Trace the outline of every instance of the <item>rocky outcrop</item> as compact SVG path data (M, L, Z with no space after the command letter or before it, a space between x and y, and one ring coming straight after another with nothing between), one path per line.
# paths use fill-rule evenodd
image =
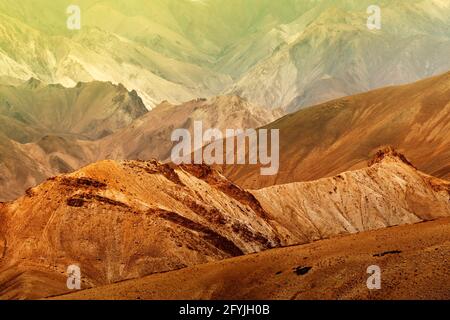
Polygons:
M252 191L255 196L274 223L284 244L305 243L346 233L355 233L397 225L414 223L449 216L450 212L450 182L426 175L415 169L408 161L405 156L392 148L385 148L378 151L374 157L369 161L370 167L354 171L345 172L333 177L321 179L316 181L279 185Z

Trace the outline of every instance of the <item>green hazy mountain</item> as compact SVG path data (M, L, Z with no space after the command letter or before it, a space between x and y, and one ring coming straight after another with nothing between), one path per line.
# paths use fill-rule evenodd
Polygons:
M175 103L226 93L238 94L257 104L272 107L283 107L290 111L331 98L355 93L387 85L410 82L449 70L450 34L450 3L445 0L425 0L377 1L382 10L382 30L370 31L367 27L367 8L374 1L288 0L134 0L24 1L3 0L0 4L0 77L2 81L24 80L34 77L46 82L74 86L77 82L97 80L123 84L129 90L135 89L149 108L165 100ZM72 4L80 5L82 30L71 31L66 28L67 7Z
M105 82L78 83L74 88L66 88L58 84L47 85L36 79L32 78L26 82L18 86L0 85L0 132L4 133L7 137L21 143L33 142L46 134L68 135L89 140L100 138L128 125L135 119L145 114L147 110L142 101L135 91L130 92L122 85L115 85Z
M127 91L124 86L103 82L80 83L70 89L58 84L47 85L33 78L17 86L0 85L0 200L11 199L23 193L26 188L38 184L44 179L55 174L73 171L93 158L98 151L91 141L105 136L132 123L135 119L147 113L145 106L135 91Z
M382 30L369 31L365 23L367 18L366 9L371 1L359 1L358 9L352 10L340 5L338 0L332 7L315 7L296 20L283 26L284 40L267 58L260 61L241 77L230 91L247 98L251 101L268 106L276 107L281 106L292 112L303 106L308 106L335 98L368 91L375 88L415 81L450 70L450 61L447 56L450 51L450 1L398 1L380 2L382 17Z

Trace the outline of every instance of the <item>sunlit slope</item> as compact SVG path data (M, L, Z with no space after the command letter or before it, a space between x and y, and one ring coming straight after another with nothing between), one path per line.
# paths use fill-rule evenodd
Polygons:
M280 227L279 232L286 235L289 243L305 243L329 237L337 234L354 233L396 225L434 219L448 216L450 212L450 182L442 180L426 175L412 167L405 157L394 150L388 149L378 151L374 159L369 162L370 166L364 169L344 172L331 178L325 178L309 182L299 182L272 186L258 190L252 192L265 210L270 213L271 218L279 223Z
M312 180L337 174L347 170L365 166L367 160L371 158L380 147L390 145L402 152L421 170L429 174L448 179L450 175L450 91L450 72L442 75L406 85L383 88L362 94L331 101L290 114L270 124L267 128L280 130L280 168L278 174L271 176L261 176L258 166L245 165L229 166L224 169L225 175L244 187L257 188L290 182Z
M83 288L95 287L124 280L261 251L276 247L299 244L341 235L448 217L450 213L449 193L450 186L448 182L426 175L413 168L402 155L392 152L378 154L370 167L310 183L297 183L249 192L232 183L213 169L205 165L182 165L162 164L156 161L102 161L83 168L73 173L52 178L34 188L29 189L23 197L8 203L0 203L0 298L38 298L67 292L65 273L68 265L76 263L82 268Z
M192 135L195 121L201 121L203 130L214 128L218 129L225 133L225 129L242 129L257 128L267 124L281 117L283 113L279 110L269 110L252 104L238 96L219 96L208 99L197 99L178 105L173 105L167 102L162 103L142 117L136 120L130 125L98 141L98 160L105 159L148 159L155 158L163 161L170 160L172 149L175 143L171 140L172 132L176 129L186 128Z
M0 30L3 41L0 47L0 63L2 67L2 75L22 79L34 77L50 83L54 82L66 85L74 85L79 81L87 81L98 80L124 84L129 90L136 89L149 108L163 100L168 99L175 102L181 102L201 96L208 96L221 90L229 81L228 77L211 71L195 61L207 61L204 55L173 31L165 28L160 32L149 24L147 18L142 21L134 21L112 7L99 4L87 7L83 12L84 23L80 31L69 31L66 27L66 18L65 7L55 7L48 5L51 9L47 11L47 6L35 8L37 5L30 4L30 9L43 10L54 16L50 25L42 25L27 17L11 17L8 8L0 12L2 16ZM125 33L110 31L112 21L118 21L117 29ZM143 29L156 30L154 34L145 36L139 31ZM101 25L102 19L98 17L108 17L108 23L104 23L105 29ZM96 21L99 25L89 23L89 20ZM127 29L136 36L130 36ZM162 49L158 44L160 37ZM189 57L184 59L180 53ZM141 35L145 39L137 39ZM127 28L119 25L124 24Z
M259 204L251 194L234 185L207 167L199 166L176 167L152 161L128 161L124 162L104 161L88 166L72 174L53 178L28 191L27 195L9 204L0 204L0 279L0 297L5 298L23 297L34 298L68 291L65 282L61 282L61 275L72 262L77 261L83 269L83 287L90 287L145 275L245 254L277 246L280 242ZM49 285L42 288L40 284L47 281Z

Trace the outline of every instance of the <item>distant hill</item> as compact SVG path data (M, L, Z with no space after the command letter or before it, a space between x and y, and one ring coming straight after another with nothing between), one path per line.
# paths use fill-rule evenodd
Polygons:
M179 128L185 128L192 132L194 121L202 121L204 130L212 128L223 130L230 128L257 128L267 124L281 117L283 113L279 110L270 110L256 106L237 96L221 96L208 99L196 99L176 106L165 102L148 112L140 98L135 91L128 92L123 86L104 82L81 83L72 88L66 88L60 85L46 85L38 80L32 79L16 87L7 85L0 86L0 150L0 200L11 200L23 194L27 188L35 186L48 177L62 173L68 173L93 162L106 159L153 159L170 160L172 146L171 135L172 131Z
M21 195L29 187L34 186L50 176L75 170L95 159L96 148L91 141L104 137L129 124L135 119L148 112L143 103L135 91L128 91L121 85L115 85L105 82L80 83L72 88L66 88L60 85L47 85L33 78L18 86L0 85L0 200L11 200Z
M171 151L174 144L171 140L171 134L176 129L186 129L192 134L195 121L201 121L204 131L211 128L216 128L225 134L225 129L245 129L261 127L281 117L283 113L279 110L269 110L252 104L237 96L220 96L207 99L197 99L178 105L173 105L168 102L163 102L145 115L135 121L130 125L99 141L98 146L99 151L97 160L108 159L148 159L155 158L163 161L170 160Z
M8 137L21 143L32 142L47 134L58 134L94 140L110 134L120 128L127 126L135 119L145 114L147 110L142 101L135 91L128 91L123 85L115 85L105 82L78 83L75 87L67 88L60 85L47 85L36 79L32 78L19 86L0 85L0 119L1 123L0 130Z

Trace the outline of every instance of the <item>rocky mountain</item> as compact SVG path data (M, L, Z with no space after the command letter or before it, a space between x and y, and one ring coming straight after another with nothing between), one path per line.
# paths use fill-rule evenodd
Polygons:
M148 112L140 98L135 91L127 91L124 86L103 82L81 83L72 88L66 88L60 85L47 85L33 78L18 86L0 85L0 163L0 200L10 200L22 195L27 188L37 185L47 178L56 174L70 172L94 160L97 152L94 141L130 124L134 120Z
M368 17L367 10L372 1L285 0L281 1L261 0L198 0L134 0L125 2L118 0L99 1L83 0L77 2L81 11L81 30L68 30L67 25L69 0L58 1L4 0L0 5L0 80L12 81L34 77L45 82L73 86L80 81L87 82L95 80L121 83L129 90L136 90L148 108L152 108L164 100L177 104L201 97L234 94L247 98L250 102L270 108L282 108L292 111L334 98L349 95L392 84L402 84L438 74L450 69L447 54L449 50L450 5L444 0L427 0L377 1L382 11L382 30L369 30L366 25Z
M450 65L445 53L450 51L450 4L446 1L382 1L377 3L381 9L382 25L380 30L369 30L366 24L368 16L367 9L374 2L368 1L351 2L347 1L334 1L328 6L319 1L319 4L304 12L294 21L279 27L284 33L284 39L268 57L259 61L233 85L229 91L246 98L252 102L271 107L283 107L289 112L337 98L391 85L408 83L442 73L450 70Z
M301 182L272 186L251 192L266 211L270 213L269 217L276 221L282 228L277 229L279 234L286 234L282 239L288 243L306 243L340 234L354 233L408 223L408 224L448 216L450 209L450 182L425 175L414 169L406 158L394 150L388 148L378 152L367 168L354 171L344 172L336 176L309 182Z
M43 136L51 134L68 135L75 137L94 140L106 136L119 129L127 126L135 119L145 114L147 110L142 101L135 91L129 91L122 85L115 85L105 82L78 83L75 87L67 88L60 85L47 85L36 79L32 78L18 87L5 85L0 86L0 115L1 123L0 130L11 139L22 143L33 142Z
M127 0L65 0L1 0L0 5L0 299L30 299L56 297L69 293L67 281L68 266L80 266L83 291L63 298L224 298L228 299L387 298L448 298L448 256L450 204L450 81L450 4L448 0L379 0L381 27L371 31L366 25L372 0ZM173 130L184 129L192 136L198 120L205 129L280 129L280 166L276 176L262 176L259 165L176 165L170 162ZM367 265L382 266L384 291L370 293L365 285ZM79 29L68 26L79 8Z
M2 40L0 47L0 63L3 76L22 79L33 77L48 83L59 83L66 86L74 86L77 82L110 81L116 84L121 83L130 90L136 90L149 108L166 99L176 102L182 102L201 96L210 95L217 90L217 86L228 82L228 76L217 74L198 64L174 57L171 53L184 51L193 61L198 59L207 60L202 54L180 35L163 24L153 21L154 12L158 12L170 20L170 12L166 4L158 6L156 1L142 1L134 3L134 11L141 10L139 15L134 15L132 11L125 11L121 1L83 1L79 4L82 11L82 29L70 31L67 27L67 8L74 3L67 1L26 1L19 3L7 0L0 5L1 22L0 33ZM45 13L45 19L40 16L36 16L36 12ZM141 40L134 37L143 36ZM110 30L112 26L117 32ZM158 50L159 45L164 48ZM147 11L141 7L147 7Z
M367 161L373 157L378 149L389 145L403 153L421 170L429 174L446 179L450 178L450 137L447 133L450 129L450 72L445 74L420 81L409 85L388 87L353 96L331 101L287 115L264 128L280 130L280 168L278 174L273 176L261 176L259 166L251 165L228 166L223 168L224 174L233 181L246 188L258 188L291 182L315 180L323 177L332 176L345 171L364 167Z
M82 83L73 88L44 84L34 78L17 87L5 85L0 87L0 120L3 125L0 131L3 137L0 141L2 149L2 189L0 200L11 200L21 195L27 189L56 174L70 172L90 163L105 159L152 159L168 160L174 143L170 138L174 129L186 128L192 133L194 121L202 120L204 130L213 127L221 130L239 128L243 129L260 127L280 129L280 169L276 176L261 176L259 166L228 166L220 168L227 177L244 187L257 188L290 182L311 180L334 175L347 170L362 168L380 147L390 145L407 154L420 170L438 177L448 178L449 142L444 132L448 132L450 94L448 90L450 73L442 75L404 86L389 87L354 96L332 101L288 115L276 121L283 113L279 110L269 110L256 106L237 96L222 96L206 99L197 99L176 106L166 101L148 113L135 91L129 92L123 86L100 82Z
M171 140L172 132L176 129L186 129L193 135L194 121L201 121L203 131L212 128L218 129L225 134L225 129L244 129L261 127L279 118L284 114L279 110L269 110L256 106L237 96L220 96L207 99L197 99L178 105L173 105L166 101L162 103L144 116L138 119L127 127L99 141L98 146L99 151L97 160L108 159L148 159L155 158L162 161L170 160L171 151L174 144Z
M172 270L287 245L305 243L338 235L370 230L401 224L407 224L449 216L450 212L449 196L450 186L448 182L422 174L407 163L404 157L389 150L378 154L371 167L315 182L274 187L250 192L236 186L210 167L202 165L177 166L150 161L105 161L90 165L74 173L53 178L27 191L26 195L13 202L0 204L0 297L5 298L37 298L67 292L65 271L70 264L80 265L83 276L83 288L102 285L159 272Z
M0 211L2 254L0 262L0 290L2 298L35 297L65 291L65 272L69 264L81 264L84 276L83 286L92 286L114 282L147 274L177 269L192 265L258 251L279 245L279 240L265 217L265 212L251 194L239 188L204 166L179 168L154 162L129 161L125 162L104 161L84 168L72 174L53 178L35 188L29 189L27 195L14 202L2 205Z
M169 160L172 147L171 134L174 129L185 128L192 133L194 121L202 121L204 130L214 127L223 130L230 128L257 128L272 122L282 115L281 110L270 110L255 106L236 96L221 96L208 99L198 99L179 105L174 105L164 102L148 113L136 92L128 92L124 87L101 82L81 83L73 88L51 85L47 86L34 79L18 87L0 86L0 122L5 125L0 129L0 147L3 151L0 155L0 200L11 200L24 194L25 190L38 184L47 178L62 173L69 173L92 162L108 159L120 160L127 159L149 159L153 158Z

